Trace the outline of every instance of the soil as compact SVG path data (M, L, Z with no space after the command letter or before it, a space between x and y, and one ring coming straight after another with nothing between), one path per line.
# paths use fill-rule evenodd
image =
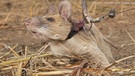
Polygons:
M26 47L27 45L28 50L31 50L33 52L37 52L37 51L44 43L43 41L36 39L28 32L26 27L24 24L24 22L27 17L43 15L44 12L46 12L42 9L46 9L48 5L54 2L53 0L24 0L1 0L0 3L0 50L2 53L3 46L2 44L12 47L18 44L18 46L15 50L21 51L25 45ZM135 10L131 10L124 13L118 14L117 14L115 18L111 19L108 19L95 24L99 29L118 49L116 49L111 46L112 52L115 59L117 60L122 58L128 56L135 54L135 40L134 42L135 36ZM93 18L94 17L95 18L103 15L107 13L110 9L115 8L116 8L116 11L119 12L122 10L129 9L135 7L135 2L134 0L127 0L127 2L133 2L134 4L111 4L113 5L107 4L103 4L105 5L97 4L96 7L95 11L94 8L92 9L89 8L89 11ZM131 58L122 62L117 65L119 67L130 68L135 67L135 58ZM72 11L77 11L80 8L78 6L73 6L75 10ZM88 7L90 7L92 3L92 2L88 1ZM121 2L121 0L116 0L113 2ZM108 0L103 0L100 2L105 2ZM6 76L4 75L0 74L0 76ZM127 34L129 33L131 36L131 37ZM78 9L75 9L75 7L79 8ZM72 4L76 5L73 3L72 3ZM126 31L127 29L128 33Z

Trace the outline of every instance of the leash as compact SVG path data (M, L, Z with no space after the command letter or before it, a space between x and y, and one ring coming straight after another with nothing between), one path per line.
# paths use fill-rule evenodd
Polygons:
M101 22L103 20L110 19L108 18L113 18L118 14L124 13L132 10L135 10L135 8L132 8L118 12L114 9L112 9L108 12L109 13L105 15L97 18L96 19L92 19L90 22L90 23L94 23Z
M75 35L80 31L86 29L87 30L85 27L85 19L81 20L79 22L75 22L74 20L69 20L69 22L70 22L72 26L70 31L66 39L64 40L67 40L71 38ZM111 9L108 13L108 14L105 15L97 18L95 19L90 20L90 24L91 23L89 30L88 28L89 31L92 27L93 23L101 22L102 20L106 20L110 18L113 18L118 14L126 12L133 10L135 10L135 8L131 8L123 11L118 12L117 13L115 9Z
M101 20L106 20L110 18L114 18L117 14L119 14L131 11L131 10L135 10L135 8L132 8L128 9L118 12L114 9L112 9L108 12L109 13L105 15L97 18L95 19L90 20L91 25L90 26L89 31L92 27L93 23L97 23L103 21Z

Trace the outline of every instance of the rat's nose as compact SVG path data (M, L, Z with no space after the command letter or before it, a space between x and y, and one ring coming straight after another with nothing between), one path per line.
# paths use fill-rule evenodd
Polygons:
M33 19L30 18L26 19L25 24L27 26L29 26L31 22L31 20Z

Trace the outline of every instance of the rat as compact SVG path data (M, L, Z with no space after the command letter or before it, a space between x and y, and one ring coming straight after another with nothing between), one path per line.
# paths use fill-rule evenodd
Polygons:
M104 68L105 67L110 64L110 62L114 60L109 46L103 39L105 38L102 38L102 34L95 31L95 29L97 30L96 26L93 26L90 31L83 30L83 26L89 27L90 26L82 21L80 21L71 23L69 20L70 17L71 19L71 3L67 0L63 0L59 3L59 7L58 11L54 10L55 6L53 9L51 8L48 8L47 13L46 15L38 17L34 17L28 18L25 22L27 28L37 39L41 39L48 43L50 43L50 51L55 55L63 56L67 56L76 57L76 56L81 57L88 60L94 65L94 64L98 67ZM67 39L67 38L72 31L75 31L78 32L71 37ZM100 64L101 65L96 65L96 64ZM50 6L52 7L54 5ZM99 35L99 36L97 35L98 33ZM94 67L93 65L92 67Z

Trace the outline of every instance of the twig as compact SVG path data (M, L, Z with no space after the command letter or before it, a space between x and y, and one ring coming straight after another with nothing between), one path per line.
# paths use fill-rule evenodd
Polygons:
M38 57L36 58L41 57L52 56L52 54L42 54L37 57L38 56L32 56L32 55L28 57L25 57L27 58L22 57L18 59L7 61L3 61L5 62L0 63L0 66L7 65L19 62L23 61L27 61L28 60L32 57L33 58Z
M79 76L81 74L82 70L82 68L89 62L87 60L83 60L83 61L80 65L80 66L73 70L71 74L71 76Z
M133 37L131 35L127 30L128 29L125 29L126 33L127 33L134 43L135 43L135 41Z
M95 0L94 8L92 14L93 15L95 15L96 10L97 6L96 2Z
M10 15L12 15L24 17L28 17L29 16L24 16L24 15L19 13L11 12ZM7 15L7 13L4 13L0 12L0 15L4 16L2 15ZM9 13L8 12L8 14L9 14Z
M0 58L2 58L10 54L11 51L8 52L2 56ZM19 45L17 44L13 47L11 48L14 49Z
M88 10L88 11L92 11L93 8L96 3L96 1L94 1L90 4L91 5L87 7L89 7Z
M122 0L121 7L121 11L123 11L123 5L124 7L123 2ZM122 19L123 16L123 13L120 14Z
M20 56L10 47L8 47L12 53L13 52L16 56Z
M124 76L131 75L135 74L135 71L130 71L132 72L125 73L119 76Z
M26 45L25 48L25 55L24 55L26 59L27 55L27 50L28 52L27 47Z
M49 42L46 46L42 47L43 49L42 50L40 49L41 50L38 54L32 61L32 64L40 55L50 44Z
M15 56L20 56L12 49L14 48L10 48L12 47L5 45L7 44L3 44L3 46L9 49L10 49L11 53L12 51ZM16 46L18 46L17 44Z
M10 15L10 12L9 12L6 17L4 21L3 23L2 21L2 27L4 25Z
M132 56L125 57L121 59L117 60L106 67L100 72L102 73L106 70L110 68L116 64L117 64L122 61L132 58L134 58L135 56L135 55L130 55Z
M46 65L47 65L54 70L59 70L53 66L49 63L47 62L43 59L42 58L42 62Z
M0 69L2 71L4 71L8 70L13 69L13 66L8 66L10 67L5 67Z
M33 70L33 64L35 60L40 56L41 53L50 45L49 43L46 46L45 45L41 47L41 48L39 49L40 52L38 54L34 59L30 61L30 74L32 74L32 70ZM40 50L41 50L41 51Z
M117 45L115 45L110 41L108 39L104 38L104 41L108 43L110 45L116 49L119 49L115 46Z
M18 62L17 73L16 71L16 76L22 76L22 62L20 62L19 64Z
M61 71L57 71L45 72L33 73L33 75L31 76L35 76L44 75L46 76L51 75L60 75L69 74L73 71L71 70L65 70Z

